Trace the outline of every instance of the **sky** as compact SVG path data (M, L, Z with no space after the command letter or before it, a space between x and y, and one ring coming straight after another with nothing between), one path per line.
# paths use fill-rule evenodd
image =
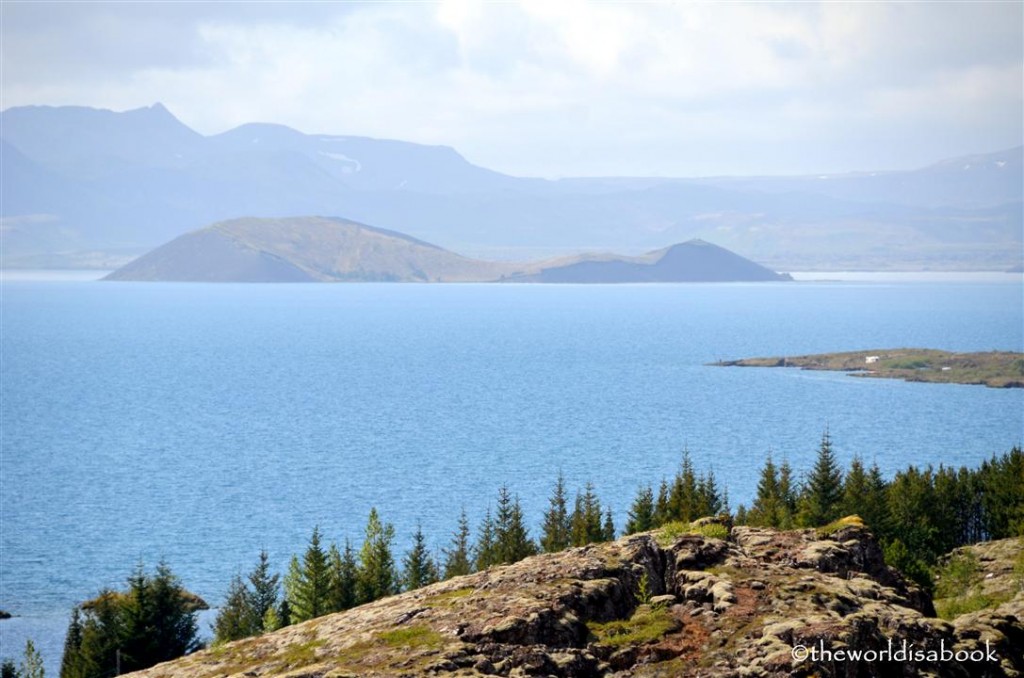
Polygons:
M307 133L370 136L452 146L475 164L523 177L771 175L916 168L948 157L1010 148L1024 141L1024 2L735 2L625 3L544 0L332 3L7 1L0 2L0 108L27 105L83 105L122 111L161 102L184 123L204 134L216 134L246 122L277 122Z

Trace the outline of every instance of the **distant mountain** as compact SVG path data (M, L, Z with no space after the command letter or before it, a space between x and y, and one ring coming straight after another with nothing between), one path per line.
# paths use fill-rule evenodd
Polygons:
M338 218L300 217L283 219L240 219L222 222L179 237L133 261L108 276L107 280L134 281L258 282L565 282L579 283L763 281L788 279L721 248L698 240L681 244L639 257L612 255L585 255L565 260L520 264L470 259L406 235Z
M1020 146L998 152L965 156L945 160L917 170L866 172L789 177L702 178L699 183L747 191L816 194L848 201L878 203L931 208L986 208L1020 201L1024 174L1024 147Z
M945 161L919 170L802 177L538 179L512 177L473 165L451 148L348 136L310 135L279 125L249 123L219 135L203 136L185 126L160 104L122 113L78 107L21 107L0 112L0 163L4 177L0 232L4 240L2 266L32 266L44 261L82 262L83 253L140 252L206 224L249 215L272 219L297 214L343 214L355 220L407 233L480 257L510 259L573 254L588 250L648 251L663 244L700 238L740 251L755 253L759 262L777 269L1007 269L1022 263L1022 152L1021 148Z

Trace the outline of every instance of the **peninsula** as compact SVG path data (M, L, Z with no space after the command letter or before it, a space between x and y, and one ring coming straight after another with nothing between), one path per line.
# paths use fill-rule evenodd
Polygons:
M769 357L722 361L712 364L720 366L763 367L797 367L802 369L849 372L852 376L902 379L906 381L943 383L976 384L997 388L1024 388L1024 353L1002 351L959 353L930 349L901 348L806 355L787 357Z
M518 263L472 259L398 232L333 217L292 217L275 219L245 218L220 222L179 237L155 249L110 274L105 280L201 282L516 282L545 283L751 282L792 280L788 274L778 274L735 253L702 240L691 240L634 257L609 253L591 253L536 262Z

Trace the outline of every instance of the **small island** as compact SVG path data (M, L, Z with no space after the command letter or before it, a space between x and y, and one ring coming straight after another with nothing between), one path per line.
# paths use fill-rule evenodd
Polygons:
M932 349L901 348L897 349L874 350L781 357L751 358L715 362L717 366L766 367L797 367L804 369L848 372L852 376L902 379L906 381L986 385L995 388L1024 388L1024 354L1017 352L994 351L988 352L958 353Z

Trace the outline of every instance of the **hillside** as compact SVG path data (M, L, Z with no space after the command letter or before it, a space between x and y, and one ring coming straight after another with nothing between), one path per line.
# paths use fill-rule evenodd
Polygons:
M1022 263L1022 148L945 160L916 170L793 177L635 178L586 178L551 180L508 176L473 164L450 147L340 135L307 134L280 125L249 123L211 137L195 133L159 103L149 107L122 112L76 107L21 106L0 112L3 256L3 267L83 265L139 253L204 225L245 215L274 218L298 214L342 214L357 221L395 230L414 228L418 236L460 252L489 258L518 259L572 255L582 250L640 252L698 237L738 251L758 252L759 262L777 270L1006 270Z
M286 219L241 219L222 222L178 238L154 250L107 276L106 280L230 282L328 282L332 281L397 282L454 282L494 280L506 272L514 272L511 266L469 259L405 235L339 219L316 217Z
M781 275L725 249L699 239L695 239L637 257L586 255L546 264L537 264L540 269L537 273L510 278L511 282L575 283L696 282L775 281L792 279L787 275Z
M467 258L403 234L336 218L299 217L283 219L241 219L222 222L180 237L139 258L109 275L106 280L226 282L559 282L589 283L763 281L788 279L729 251L698 240L684 243L640 257L624 257L616 255L584 256L563 260L522 264L487 261Z
M878 543L857 520L846 520L827 530L778 531L743 527L719 529L726 539L679 531L668 528L492 568L257 637L220 646L134 674L141 678L384 676L446 675L647 676L715 676L902 675L902 666L912 665L917 676L1013 676L1024 670L1024 593L997 607L964 615L949 622L935 618L931 599L884 564ZM905 641L926 654L911 660L831 660L805 655L810 648L884 651L891 638L895 650ZM938 658L940 648L986 654L986 645L997 661Z

